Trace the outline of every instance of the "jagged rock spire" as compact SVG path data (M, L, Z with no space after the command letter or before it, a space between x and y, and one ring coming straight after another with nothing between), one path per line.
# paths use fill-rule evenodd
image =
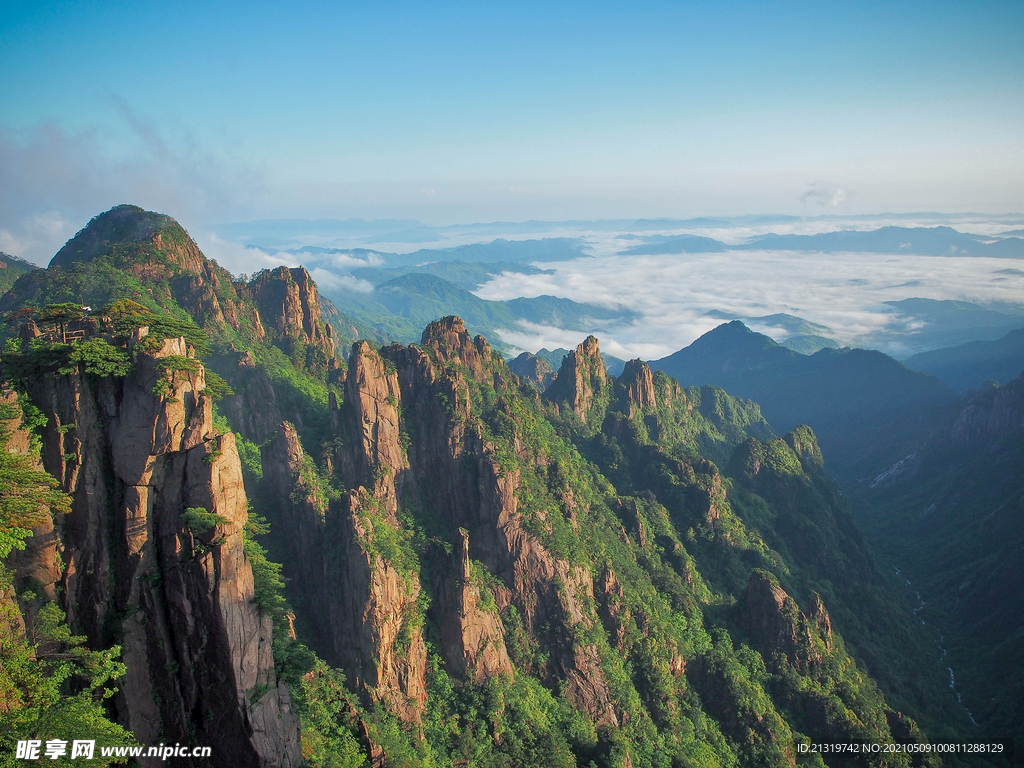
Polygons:
M584 423L601 419L609 398L610 381L600 352L598 338L589 336L565 357L558 375L547 391L547 399L557 403L563 403L579 416Z

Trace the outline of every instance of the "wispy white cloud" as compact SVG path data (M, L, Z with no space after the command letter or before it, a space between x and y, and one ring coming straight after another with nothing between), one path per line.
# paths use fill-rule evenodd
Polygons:
M251 274L263 269L268 269L283 266L295 267L301 265L296 255L288 252L271 252L220 238L215 233L209 232L195 236L195 238L200 248L207 257L215 260L222 266L237 276L241 274Z
M128 132L128 141L118 141L93 129L74 132L49 121L20 131L0 126L0 242L4 250L42 265L92 217L120 203L130 203L172 215L187 226L204 220L212 211L221 218L252 203L262 188L261 176L243 163L228 161L184 135L171 142L157 124L132 112L122 100L110 97Z
M834 208L838 208L847 202L848 194L844 188L826 181L816 181L810 185L809 189L800 195L799 199L801 203Z
M339 275L320 267L316 267L309 271L314 280L321 289L335 290L340 289L364 293L373 292L374 285L368 281L357 278L350 274Z

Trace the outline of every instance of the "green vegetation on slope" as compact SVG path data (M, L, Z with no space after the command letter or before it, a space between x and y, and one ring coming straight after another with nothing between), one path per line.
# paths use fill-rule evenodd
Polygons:
M60 607L27 589L15 596L12 572L0 562L0 766L20 764L15 758L17 741L28 739L92 739L100 746L132 744L131 734L108 719L103 702L115 693L114 681L125 673L118 646L99 653L84 647L85 638L71 635ZM21 549L33 526L42 525L51 513L67 511L71 500L57 489L56 479L34 467L33 457L8 450L13 427L22 419L20 409L10 401L0 404L0 560L14 549ZM96 765L108 765L126 761L102 758L96 749ZM73 765L67 754L54 765Z

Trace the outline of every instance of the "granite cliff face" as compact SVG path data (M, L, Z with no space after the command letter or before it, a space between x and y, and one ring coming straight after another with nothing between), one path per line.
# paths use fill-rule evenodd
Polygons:
M516 358L508 362L509 368L522 379L531 381L543 392L555 378L555 372L549 363L542 358L527 352L523 352Z
M608 404L610 381L600 354L598 339L589 335L586 340L567 355L558 373L545 394L546 398L557 403L563 403L585 423L603 415L603 408Z
M290 478L285 525L297 532L293 576L312 589L323 609L317 621L322 646L370 701L383 701L407 720L417 722L425 700L426 655L416 601L424 587L419 569L400 559L390 542L404 536L410 518L435 510L431 524L444 533L452 555L441 553L433 563L431 618L439 627L445 668L458 679L481 683L493 676L514 676L500 613L514 605L533 641L558 648L544 668L529 671L565 681L567 696L602 722L618 722L595 647L575 639L571 627L597 625L590 574L553 555L525 528L518 509L519 473L502 471L495 458L495 449L471 422L470 385L475 381L512 381L511 374L482 337L471 338L458 318L447 318L427 326L420 347L391 346L375 351L363 342L354 345L349 362L344 402L331 411L340 446L328 457L338 479L347 490L341 498L320 506L302 497L301 452L289 424L282 424L275 442L263 455L264 477ZM311 549L304 544L318 538L324 543Z
M51 595L59 594L73 632L83 634L94 649L121 644L128 673L114 702L117 717L144 744L163 740L216 745L211 765L294 766L300 763L297 719L286 687L278 681L274 665L271 622L253 602L253 575L242 544L247 505L233 434L217 434L211 424L211 400L204 392L204 370L183 339L166 339L150 353L136 348L132 370L125 378L100 378L79 370L63 375L42 374L28 381L30 399L47 417L42 450L43 465L73 498L71 512L56 521L53 531L40 529L14 563L19 581L36 580Z
M326 356L334 356L335 348L331 326L322 320L318 291L308 272L302 267L291 268L282 266L272 270L266 270L257 274L248 284L248 290L256 304L265 327L269 329L271 336L290 348L300 342L319 350Z

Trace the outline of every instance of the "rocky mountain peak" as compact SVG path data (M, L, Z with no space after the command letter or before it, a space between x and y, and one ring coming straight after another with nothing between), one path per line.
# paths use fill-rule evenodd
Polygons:
M476 378L482 378L485 364L491 361L491 347L485 338L479 335L472 339L466 329L463 320L456 316L449 316L437 321L431 322L425 329L421 338L421 346L432 349L441 362L456 362L466 366Z
M547 398L557 403L563 403L575 413L585 423L601 418L601 413L609 400L610 381L600 352L598 338L589 336L565 357L560 370L547 392Z
M307 270L301 266L293 268L282 266L275 269L261 271L249 282L248 288L258 309L265 329L290 347L298 341L317 348L332 357L335 351L332 328L322 319L318 289Z
M182 269L191 272L201 272L205 259L192 239L178 222L169 216L145 210L138 206L121 204L95 217L67 243L52 259L49 266L68 267L77 262L84 262L119 251L126 256L140 258L157 253L163 255Z
M646 412L657 407L653 375L649 365L637 359L627 362L621 375L618 380L619 385L624 388L624 396L628 404L630 417L638 412Z

